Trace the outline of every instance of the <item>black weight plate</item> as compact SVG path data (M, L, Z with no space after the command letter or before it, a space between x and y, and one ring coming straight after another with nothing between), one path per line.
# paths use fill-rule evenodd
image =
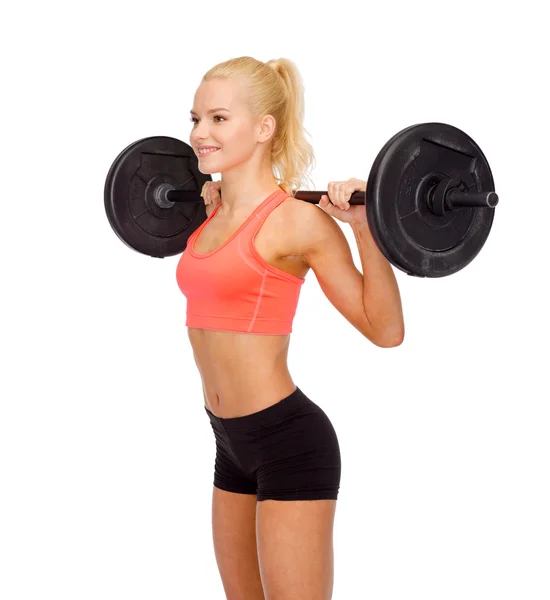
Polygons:
M442 217L431 213L426 200L428 190L444 179L455 179L462 182L464 191L494 191L494 182L488 162L478 145L464 132L450 125L439 123L424 123L405 128L390 139L378 154L371 168L366 189L366 211L373 236L384 256L399 269L411 275L426 277L440 277L452 274L467 266L480 251L489 234L494 217L494 208L473 207L447 211Z
M107 175L104 192L105 209L110 224L117 235L126 245L141 253L161 258L178 254L185 250L188 238L206 218L206 211L200 192L205 182L211 180L211 175L199 172L198 160L190 145L175 138L156 136L138 140L122 151L113 163ZM177 202L167 208L161 208L155 200L155 190L161 184L169 184L176 190L196 192L198 202Z

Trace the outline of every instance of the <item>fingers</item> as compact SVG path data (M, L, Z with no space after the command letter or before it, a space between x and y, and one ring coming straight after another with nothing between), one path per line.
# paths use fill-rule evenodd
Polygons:
M351 207L349 201L352 195L356 191L366 191L366 182L352 177L351 179L341 182L328 182L328 192L327 207L329 198L331 204L343 210L347 210Z
M323 210L329 214L333 214L332 213L336 207L329 199L327 195L322 195L320 201L319 200L319 205Z
M350 188L348 181L331 181L328 185L328 196L324 193L319 203L328 213L333 207L338 208L341 210L347 210L350 205L348 201L353 193Z
M329 182L328 187L328 193L330 201L336 206L342 210L346 210L349 208L349 204L347 201L351 195L351 190L348 195L347 188L350 186L347 186L347 182Z
M201 198L202 196L206 204L207 202L206 196L205 194L205 190L207 189L209 181L208 183L208 181L203 184L200 194Z
M219 203L220 197L221 181L206 181L203 186L200 195L204 199L205 205L213 203Z

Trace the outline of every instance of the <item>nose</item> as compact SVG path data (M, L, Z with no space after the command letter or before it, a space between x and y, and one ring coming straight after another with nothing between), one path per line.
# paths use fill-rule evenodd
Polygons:
M197 146L196 145L200 143L204 143L205 140L208 139L207 136L203 135L201 126L199 123L194 129L191 138L194 142L195 147Z

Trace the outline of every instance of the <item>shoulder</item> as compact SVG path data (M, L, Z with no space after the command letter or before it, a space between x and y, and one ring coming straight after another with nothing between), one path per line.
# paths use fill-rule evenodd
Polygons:
M302 233L306 233L316 227L327 225L331 223L337 226L335 220L317 205L313 203L300 200L288 196L280 205L281 211L281 222L288 227L291 222L294 228L299 229Z
M280 206L285 208L281 213L281 220L280 229L286 239L286 243L292 246L295 251L291 253L305 256L320 251L324 248L333 248L343 245L349 248L346 237L339 224L321 208L315 204L289 197Z

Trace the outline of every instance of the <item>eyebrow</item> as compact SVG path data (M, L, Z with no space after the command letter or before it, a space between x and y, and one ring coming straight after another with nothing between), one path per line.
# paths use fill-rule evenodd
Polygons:
M231 112L231 111L225 108L221 107L219 108L215 108L208 111L207 114L210 114L215 112L222 111ZM192 114L198 115L199 114L192 110L189 112Z

